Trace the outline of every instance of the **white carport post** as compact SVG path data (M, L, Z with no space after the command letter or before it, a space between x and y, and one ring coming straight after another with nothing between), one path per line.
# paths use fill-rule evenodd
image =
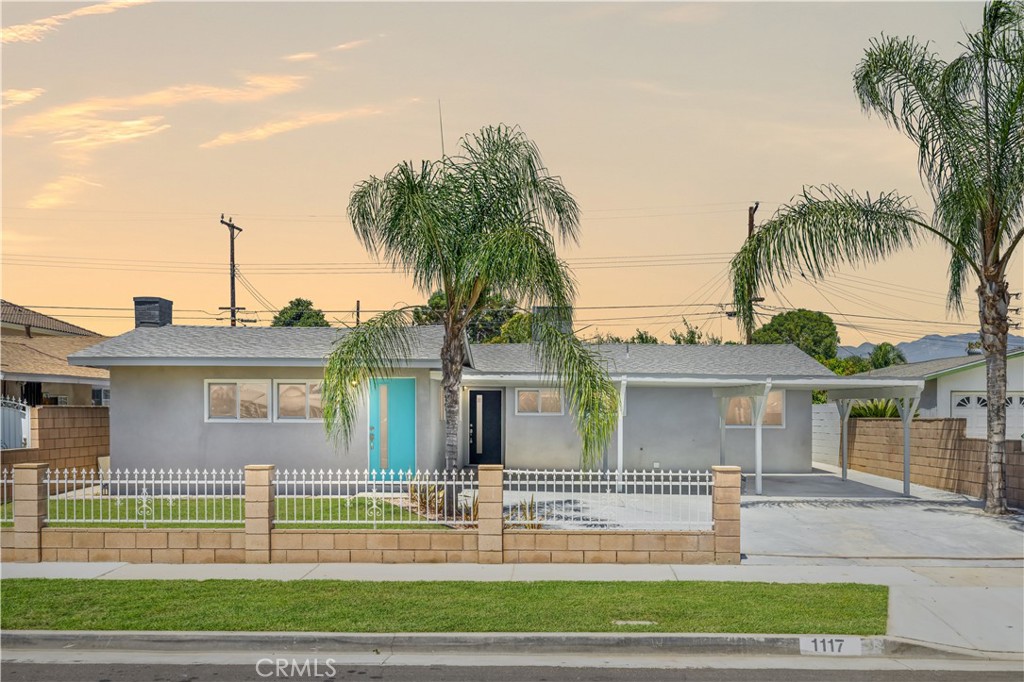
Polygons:
M753 425L755 429L755 490L758 495L762 494L762 471L763 465L762 430L764 416L766 411L767 399L772 387L772 379L768 378L766 382L760 383L718 388L713 389L713 397L720 399L720 415L724 415L723 403L727 406L729 398L738 397L746 397L751 400L753 409ZM723 427L724 432L724 416L721 416ZM724 444L724 433L722 440Z
M720 428L720 465L725 466L726 464L725 442L726 436L726 422L730 399L726 397L718 397L719 406Z
M771 388L771 381L770 379L765 383L763 393L759 396L757 395L751 396L755 426L755 491L757 495L762 495L763 444L762 441L763 425L763 421L766 410L767 398Z
M848 427L850 411L852 405L855 401L851 399L840 399L836 401L840 418L840 422L842 438L841 445L841 458L842 480L847 480L848 468Z
M910 426L915 412L919 403L920 397L919 395L911 397L896 398L896 404L901 417L903 428L903 453L904 457L903 466L903 492L904 496L910 496Z
M915 386L883 386L878 388L864 387L855 388L829 389L829 398L839 403L845 400L849 401L888 398L894 400L898 408L902 420L904 440L903 447L903 495L910 496L910 425L920 400L923 382ZM845 467L846 445L846 425L844 421L844 479L846 471Z

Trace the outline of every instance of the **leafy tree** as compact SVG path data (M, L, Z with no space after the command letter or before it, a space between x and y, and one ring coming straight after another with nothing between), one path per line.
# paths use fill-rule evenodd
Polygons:
M488 340L487 343L530 343L532 340L532 329L533 317L532 313L516 313L503 324L502 324L498 335Z
M680 332L674 329L670 330L670 337L675 345L722 345L722 339L710 333L706 336L700 329L691 325L684 317L683 322L685 332Z
M840 376L848 376L868 371L872 369L872 365L866 358L859 356L850 356L841 358L836 357L832 358L817 358L826 368Z
M986 495L986 512L1005 513L1005 411L1009 289L1006 271L1024 235L1024 5L1020 0L997 0L984 5L981 29L966 35L962 53L947 63L917 38L882 36L871 41L853 76L856 93L865 112L874 113L911 140L918 153L918 168L935 206L930 218L911 199L892 190L874 194L852 192L833 185L806 188L751 236L731 262L734 300L742 327L754 328L753 300L761 290L787 283L795 272L820 280L843 265L875 262L926 238L940 241L949 252L947 308L956 313L963 312L962 297L973 282L976 286L981 339L986 359L988 416Z
M292 300L276 314L272 321L271 326L278 327L328 327L329 325L322 311L314 308L310 300L302 298L297 298Z
M638 327L635 334L626 341L626 343L635 344L659 344L660 342L658 338L645 330L640 330Z
M501 332L501 328L516 312L516 304L513 300L496 295L487 295L476 315L467 323L466 332L471 343L485 343L497 337ZM443 291L435 291L429 298L427 304L413 308L413 325L438 325L443 324L447 303L447 297Z
M585 342L590 345L615 344L620 344L627 343L627 340L621 337L610 333L598 333L593 336L586 339Z
M557 313L533 321L537 353L544 371L554 375L564 391L582 441L583 466L594 465L616 426L618 395L598 355L570 333L576 289L571 272L555 252L555 239L577 241L580 209L559 178L548 174L536 145L517 127L487 127L460 140L458 155L420 163L402 162L381 178L372 177L355 185L347 210L356 235L370 254L411 276L421 292L443 291L446 298L441 318L445 336L440 350L445 421L445 465L450 470L457 466L462 371L466 350L463 331L482 314L492 296L548 307ZM333 437L349 439L372 379L390 375L401 358L407 356L414 316L410 308L397 308L377 315L339 339L328 359L323 386L325 428ZM569 332L551 319L570 322Z
M828 359L835 358L838 350L839 338L835 324L829 316L824 313L802 309L777 314L765 325L753 332L752 338L753 344L794 344L810 356Z
M868 360L872 368L878 369L895 365L907 364L907 360L903 352L892 344L888 342L883 342L875 346L870 354Z

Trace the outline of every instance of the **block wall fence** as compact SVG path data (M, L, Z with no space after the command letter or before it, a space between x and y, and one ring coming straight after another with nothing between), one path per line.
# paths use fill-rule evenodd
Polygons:
M986 478L986 440L966 438L966 420L958 418L916 419L910 425L910 452L911 482L975 497L983 497ZM903 462L903 438L902 425L900 419L881 419L858 418L849 420L849 465L851 469L896 479L902 478ZM1009 504L1024 508L1024 454L1019 440L1006 440L1006 493Z
M478 511L476 527L447 530L407 529L279 529L274 527L274 467L265 464L245 467L245 528L65 528L47 528L46 463L27 463L14 465L14 525L0 532L0 552L4 561L117 561L133 563L313 563L344 562L401 563L667 563L739 564L740 560L740 467L713 467L712 529L697 531L586 530L506 529L503 513L503 467L481 466L478 473Z
M24 463L44 463L55 469L97 469L98 457L108 456L110 451L109 422L109 408L104 406L40 406L31 408L31 448L0 449L0 467L5 468Z

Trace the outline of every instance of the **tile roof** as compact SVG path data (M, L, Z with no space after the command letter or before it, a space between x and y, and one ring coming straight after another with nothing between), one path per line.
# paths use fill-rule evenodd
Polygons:
M26 337L4 336L0 339L0 371L5 375L45 375L59 377L109 379L109 371L87 367L69 366L67 359L69 354L82 350L103 340L103 337L64 336Z
M0 300L0 322L23 326L29 326L35 329L46 330L68 335L98 337L96 333L78 326L9 302L5 300Z
M201 360L205 364L219 360L240 361L244 360L321 361L329 354L335 341L349 330L329 327L318 328L288 327L224 327L170 325L161 327L138 328L98 344L87 350L72 355L76 363L104 366L105 361L129 359L141 364L159 365L162 360L174 360L178 364L192 360ZM424 361L439 361L443 330L438 326L415 327L409 360Z
M613 375L655 376L758 377L836 377L833 373L793 345L720 345L716 346L656 344L602 344L594 347L606 361L608 370ZM541 370L530 344L476 344L471 347L475 370L468 370L466 374L537 374Z
M965 355L956 357L936 359L899 365L894 365L861 373L853 376L868 377L901 378L917 378L924 379L953 370L973 365L983 365L985 361L984 355ZM1024 349L1010 351L1007 357L1016 357L1024 354Z

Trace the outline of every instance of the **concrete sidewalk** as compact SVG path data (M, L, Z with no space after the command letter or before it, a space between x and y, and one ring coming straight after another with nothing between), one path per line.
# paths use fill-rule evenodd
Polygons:
M1024 565L1017 560L978 562L966 567L959 562L930 561L922 565L889 561L881 565L783 565L749 564L734 566L694 565L578 565L534 564L502 565L457 564L306 564L234 565L220 564L186 565L101 563L0 564L0 578L152 579L157 580L180 579L198 580L221 579L408 581L427 580L500 581L586 580L603 581L690 581L694 580L801 583L845 582L889 585L890 591L888 635L914 641L983 652L1024 654Z

